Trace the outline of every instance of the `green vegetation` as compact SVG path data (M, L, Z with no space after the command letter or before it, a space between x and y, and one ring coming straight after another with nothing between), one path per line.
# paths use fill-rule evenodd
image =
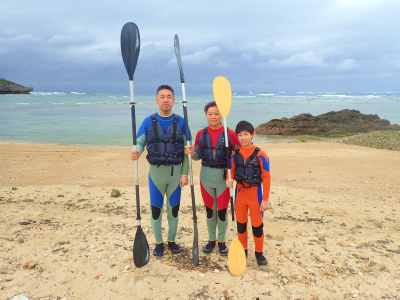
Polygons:
M348 132L346 133L340 133L324 134L315 134L315 136L331 138L338 138L350 136L355 134L356 133Z
M400 132L391 130L382 130L366 133L358 134L348 137L342 139L341 142L347 144L373 148L400 151Z
M276 142L290 142L288 143L298 142L302 143L307 142L334 142L365 147L398 151L400 151L400 131L389 129L391 130L379 130L370 132L360 133L353 133L322 135L313 134L293 135L267 135L265 136Z
M33 90L34 89L30 87L26 87L21 85L5 79L6 78L0 78L0 94L27 94Z
M120 197L121 195L120 191L117 189L112 189L111 193L111 197Z
M5 85L16 84L13 82L9 81L4 78L0 78L0 85Z

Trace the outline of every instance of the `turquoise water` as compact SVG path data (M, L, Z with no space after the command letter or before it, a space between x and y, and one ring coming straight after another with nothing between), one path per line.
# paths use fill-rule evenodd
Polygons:
M132 144L130 105L130 98L128 93L88 93L66 92L35 92L28 95L0 95L0 140L5 141L23 142L126 146ZM232 105L227 120L227 126L234 129L239 120L249 120L255 127L274 118L290 117L303 113L309 113L316 115L343 109L355 109L365 114L377 114L380 118L389 120L393 124L400 124L400 93L280 93L270 94L234 93L232 99ZM213 100L212 94L187 95L189 124L193 135L207 124L203 108L206 103ZM158 110L154 95L147 94L143 95L135 94L137 129L144 118ZM173 112L183 116L182 101L182 96L177 94ZM260 135L256 141L265 141Z

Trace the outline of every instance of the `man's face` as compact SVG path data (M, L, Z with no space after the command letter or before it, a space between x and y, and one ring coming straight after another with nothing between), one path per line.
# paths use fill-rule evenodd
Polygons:
M174 97L173 92L167 89L163 89L157 92L156 101L159 106L159 112L163 114L162 115L166 116L171 114L172 110L172 108L175 102L175 98Z

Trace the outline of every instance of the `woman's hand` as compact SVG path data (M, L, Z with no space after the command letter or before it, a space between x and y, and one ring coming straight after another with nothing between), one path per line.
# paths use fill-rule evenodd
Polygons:
M185 149L184 150L185 155L195 156L194 155L194 146L192 145L190 146L184 146Z

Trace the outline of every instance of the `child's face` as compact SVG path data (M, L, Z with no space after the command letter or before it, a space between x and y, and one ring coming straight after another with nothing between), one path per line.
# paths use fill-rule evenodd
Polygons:
M237 136L239 140L239 141L243 147L251 147L253 145L252 140L252 139L255 135L255 132L252 133L254 134L250 134L250 132L246 131L242 131L238 133Z

